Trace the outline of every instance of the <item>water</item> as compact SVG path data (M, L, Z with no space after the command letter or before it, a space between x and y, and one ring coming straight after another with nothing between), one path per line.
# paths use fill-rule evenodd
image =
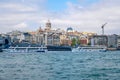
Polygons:
M38 53L33 53L29 54L25 53L0 53L0 80L120 80L120 52L118 51L114 51L112 52L94 53L81 53L63 52L56 52Z

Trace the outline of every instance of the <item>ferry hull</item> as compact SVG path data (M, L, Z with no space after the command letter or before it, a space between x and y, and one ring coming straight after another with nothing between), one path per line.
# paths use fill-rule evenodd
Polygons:
M72 51L71 47L61 46L47 46L47 50L50 51Z

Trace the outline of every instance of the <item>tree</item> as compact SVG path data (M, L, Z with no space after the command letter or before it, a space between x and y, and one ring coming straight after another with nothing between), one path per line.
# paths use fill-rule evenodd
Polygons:
M76 44L77 40L74 38L73 37L71 46L74 47Z
M77 45L80 45L81 44L79 38L77 41Z
M89 42L88 45L91 45L91 42Z

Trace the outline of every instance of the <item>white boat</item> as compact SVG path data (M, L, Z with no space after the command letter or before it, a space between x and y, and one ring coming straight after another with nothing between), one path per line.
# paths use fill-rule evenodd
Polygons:
M99 47L93 46L95 47L80 47L74 48L73 47L72 52L106 52L107 50L107 48L105 47Z
M43 52L47 52L47 47L10 47L7 49L3 49L3 52L12 53L33 53L37 52L38 53Z

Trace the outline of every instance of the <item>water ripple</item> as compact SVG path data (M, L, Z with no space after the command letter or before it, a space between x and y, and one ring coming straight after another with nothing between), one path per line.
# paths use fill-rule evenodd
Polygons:
M24 53L20 54L12 54L1 53L0 56L0 80L119 80L120 78L120 56L119 51L112 51L114 52L96 53L81 53L63 52L52 52L40 54L33 53L29 54Z

